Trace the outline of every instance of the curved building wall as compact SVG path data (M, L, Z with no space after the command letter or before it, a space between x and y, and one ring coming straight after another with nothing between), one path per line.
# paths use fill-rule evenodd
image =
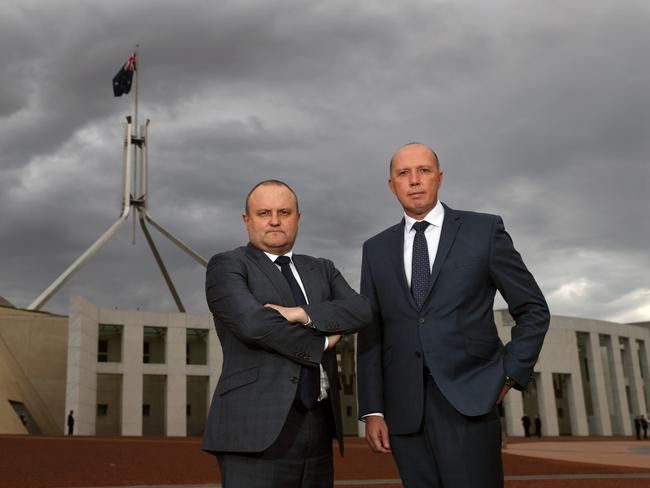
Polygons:
M74 297L71 302L69 318L0 307L0 432L27 433L31 430L22 424L18 409L22 403L41 433L55 434L64 432L66 412L75 411L75 434L200 436L209 403L221 370L221 349L210 316L98 308L84 298ZM534 369L535 377L526 392L510 391L504 402L506 432L510 435L524 436L522 417L530 417L530 435L535 435L535 417L539 419L542 435L632 435L635 415L647 415L650 404L650 323L629 324L554 315L539 360ZM344 414L346 435L356 434L354 341L347 341L340 350L339 368L344 388ZM509 342L513 322L506 310L497 310L494 317L503 343ZM358 434L364 434L362 422Z
M634 417L641 414L647 416L650 403L650 375L648 369L650 362L650 328L639 325L554 315L538 361L535 367L535 381L526 392L511 391L504 402L507 430L510 435L524 435L522 419L526 414L532 421L538 416L541 421L543 435L632 435ZM513 320L504 309L494 312L500 336L504 343L509 341Z

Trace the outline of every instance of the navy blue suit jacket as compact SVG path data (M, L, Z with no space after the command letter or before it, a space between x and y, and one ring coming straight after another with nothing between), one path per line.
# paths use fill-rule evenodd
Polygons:
M422 308L418 309L407 284L403 260L404 220L363 243L361 293L370 299L373 310L373 321L358 337L359 417L375 412L384 413L391 434L408 434L418 430L422 419L424 399L423 366L428 366L441 392L460 413L470 416L486 415L493 407L508 375L525 389L541 348L550 318L545 300L533 277L525 266L499 216L456 210L446 207L439 245L432 269L430 290ZM494 320L493 305L496 289L501 292L515 321L510 342L504 345L499 338Z

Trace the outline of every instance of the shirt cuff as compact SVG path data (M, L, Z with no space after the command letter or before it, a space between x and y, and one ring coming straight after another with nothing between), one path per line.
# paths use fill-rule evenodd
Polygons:
M365 421L366 418L372 416L378 416L382 418L384 418L384 414L379 412L374 412L365 415L361 417L361 420Z
M329 345L329 342L327 337L325 337L324 350L327 350Z

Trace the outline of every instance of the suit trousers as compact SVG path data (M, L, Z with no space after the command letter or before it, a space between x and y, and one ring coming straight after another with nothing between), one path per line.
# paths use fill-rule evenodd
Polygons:
M226 452L217 454L221 475L223 488L331 488L333 484L333 466L332 443L334 428L330 399L315 404L309 411L296 400L292 406L282 430L275 442L266 450L260 453L238 453Z
M474 417L462 415L451 405L440 391L431 375L425 372L425 400L423 421L419 431L408 435L390 435L391 447L405 488L500 488L504 487L501 451L501 426L497 407L485 415Z

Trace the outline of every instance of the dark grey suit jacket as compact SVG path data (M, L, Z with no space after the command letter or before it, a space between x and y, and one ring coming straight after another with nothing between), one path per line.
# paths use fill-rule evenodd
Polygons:
M373 309L373 321L358 336L359 415L382 411L392 434L408 434L418 430L422 419L424 389L422 372L425 361L442 393L460 413L470 416L486 414L493 408L506 376L513 377L522 388L526 386L540 351L550 318L546 302L534 279L525 266L499 216L454 210L446 206L439 245L432 270L430 291L420 311L417 307L406 281L403 259L404 221L367 240L363 248L361 293L370 298ZM498 336L493 314L493 302L497 289L501 292L515 321L510 342L505 347Z
M206 295L223 351L224 361L221 375L213 396L204 434L203 449L212 452L261 452L270 446L279 435L296 394L301 366L317 367L321 362L330 382L329 397L334 414L337 438L342 452L343 444L339 400L339 384L335 350L324 351L324 335L354 333L369 323L371 312L369 300L354 292L330 260L294 254L293 261L303 283L309 304L304 306L316 329L288 322L277 312L262 305L269 303L295 307L290 287L278 267L261 251L250 244L215 256L209 261L206 277Z

